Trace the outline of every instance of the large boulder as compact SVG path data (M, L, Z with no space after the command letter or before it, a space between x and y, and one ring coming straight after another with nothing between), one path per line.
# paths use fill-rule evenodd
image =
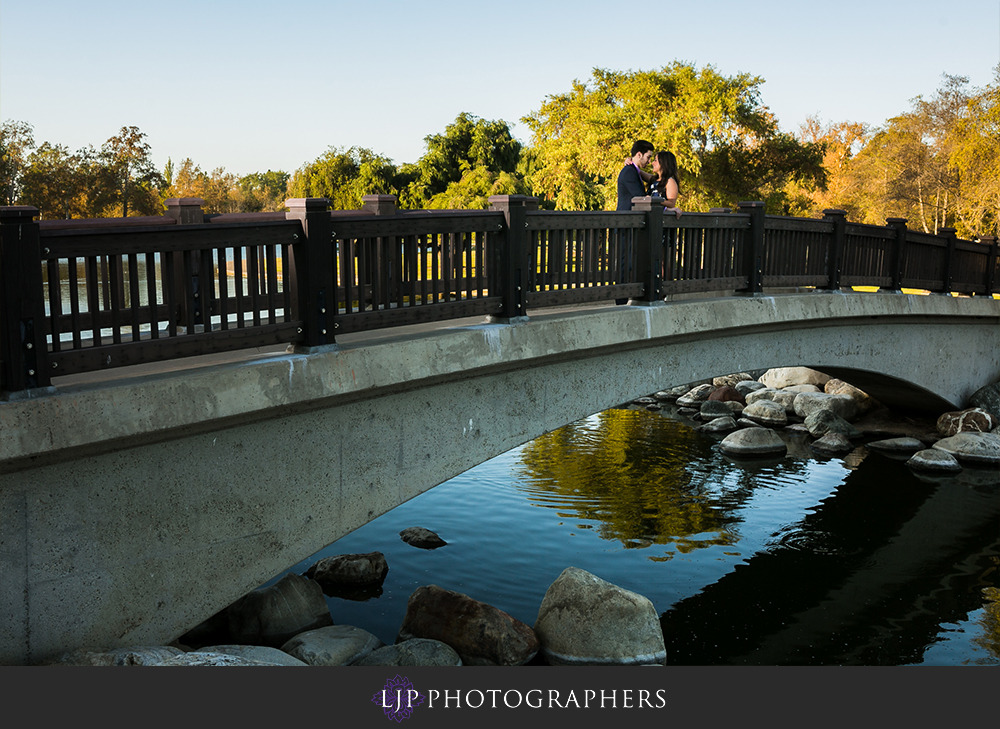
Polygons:
M159 665L164 661L184 654L184 650L171 646L135 646L115 649L106 652L81 650L67 652L47 665L82 666L148 666Z
M767 428L753 427L740 429L726 436L719 445L720 450L725 454L736 457L760 457L787 454L787 447L783 440L773 431Z
M797 385L814 385L821 387L831 379L828 375L805 367L787 367L769 369L758 379L767 386L776 389Z
M1000 436L989 433L984 433L970 431L959 433L953 436L942 439L933 444L932 448L944 451L955 456L960 462L981 465L995 465L1000 464Z
M711 433L718 433L729 432L739 427L733 417L729 416L722 416L714 419L694 429L700 432Z
M707 400L710 395L715 388L709 384L703 384L691 389L676 400L676 405L680 407L688 407L699 408L702 403Z
M772 388L762 388L751 392L745 396L747 405L766 400L767 401L776 403L782 406L787 414L794 414L794 402L799 393L791 391L776 390Z
M927 448L921 440L911 437L898 437L874 441L867 444L868 449L893 453L913 453Z
M745 396L738 391L735 387L729 386L719 386L708 396L708 401L729 402L736 402L742 405L746 404Z
M742 412L744 406L735 401L715 401L709 400L701 404L698 417L702 420L707 422L716 418L731 416Z
M839 434L849 438L857 438L862 435L860 431L844 419L830 410L817 410L808 415L803 423L813 437L819 438L831 433Z
M647 598L601 579L590 573L575 567L567 567L549 587L542 601L534 628L540 640L542 655L550 665L663 665L666 660L666 651L658 613Z
M911 468L919 471L952 473L962 471L962 466L952 454L940 449L932 448L918 451L905 464Z
M204 651L199 650L179 655L165 660L156 665L163 667L189 667L193 666L200 667L240 667L263 666L278 666L283 664L267 662L230 654Z
M747 406L742 413L742 417L752 420L766 426L775 427L784 427L787 423L787 414L784 407L778 403L763 399L755 401Z
M351 554L334 556L321 559L314 564L305 572L305 576L326 586L343 587L350 587L380 584L385 580L389 567L381 551L363 554Z
M717 388L726 387L734 387L741 382L750 382L755 381L753 377L750 374L743 372L713 378L712 385Z
M857 407L852 397L848 395L823 393L799 393L796 397L794 403L794 413L806 419L810 414L819 410L827 410L831 411L847 421L851 421L857 416Z
M351 665L358 666L459 666L463 665L461 658L455 650L445 643L435 640L419 638L415 638L404 642L378 648Z
M202 653L217 653L231 655L273 665L292 666L307 666L308 664L279 649L265 646L229 645L208 646L198 649Z
M1000 380L998 382L985 386L976 391L969 399L968 406L982 409L988 412L996 419L1000 422Z
M746 397L751 392L761 389L765 389L767 385L755 380L749 380L747 381L742 381L735 384L734 387L738 392Z
M826 455L832 455L851 452L854 448L847 436L840 433L830 432L824 435L813 442L810 447L818 453Z
M444 589L436 585L418 587L410 596L402 625L397 636L396 643L416 638L427 638L444 642L456 651L465 665L524 665L535 656L539 648L538 639L531 627L497 608L460 593Z
M983 408L972 408L964 410L943 413L936 421L936 429L942 436L947 437L953 436L961 432L973 431L986 433L990 432L1000 424L1000 418L996 418Z
M823 391L829 394L847 395L855 401L857 415L861 415L868 412L877 402L863 391L852 385L839 379L831 379L824 384Z
M423 527L410 527L401 531L399 534L402 540L406 543L419 548L428 549L435 549L446 545L447 543L434 532Z
M365 630L349 625L335 625L321 628L296 635L281 646L281 650L311 666L346 666L352 664L373 651L385 645L380 639Z
M272 586L255 590L232 604L227 610L230 642L248 645L263 645L279 648L292 637L302 632L334 624L319 583L290 572Z

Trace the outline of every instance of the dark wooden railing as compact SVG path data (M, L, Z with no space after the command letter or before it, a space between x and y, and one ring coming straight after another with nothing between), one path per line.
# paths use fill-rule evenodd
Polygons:
M0 391L17 392L50 385L54 376L279 343L311 348L335 343L335 334L471 316L517 319L543 307L619 299L653 302L675 294L725 292L761 293L765 287L812 287L837 290L855 285L980 295L1000 293L997 239L958 240L952 228L930 235L906 229L906 220L888 219L886 227L848 223L842 210L827 210L822 220L766 216L761 202L741 203L738 209L664 216L660 198L637 198L630 212L554 212L537 210L537 199L520 196L495 196L490 211L397 211L392 196L367 196L364 210L331 212L325 199L289 200L287 213L203 215L198 198L170 200L165 217L35 222L38 211L30 207L0 207Z

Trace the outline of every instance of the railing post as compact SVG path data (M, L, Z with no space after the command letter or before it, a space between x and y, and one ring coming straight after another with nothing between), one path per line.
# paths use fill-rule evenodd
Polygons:
M15 392L49 386L51 377L47 348L39 227L34 217L40 213L37 208L29 206L0 207L0 368L0 388L8 392Z
M893 290L900 292L902 288L904 251L905 249L907 230L906 225L908 219L902 218L886 218L887 226L895 229L896 235L892 263L891 277L892 281L891 286Z
M661 261L662 255L664 198L656 196L633 199L632 210L643 212L645 216L645 223L637 237L637 280L643 284L642 298L637 303L648 304L662 301Z
M1000 244L999 246L997 236L981 237L981 242L988 245L990 249L987 257L986 280L986 297L992 296L994 289L1000 287L997 278L996 273L998 258L1000 258Z
M938 229L938 234L944 236L947 240L947 248L945 266L943 274L943 293L947 295L952 291L954 266L957 250L957 245L956 228L943 227Z
M502 314L494 319L510 322L527 320L527 294L529 275L529 256L530 236L527 230L526 211L537 209L538 199L521 195L496 195L488 198L491 210L503 212L506 223L506 229L497 261L499 266L497 278L502 302Z
M362 196L363 210L375 215L395 215L397 212L397 197L393 195L366 195Z
M201 267L201 251L192 251L190 257L190 267L185 269L183 252L174 252L174 270L181 273L174 280L174 301L178 302L178 310L175 315L175 324L184 325L188 318L187 280L190 280L194 299L193 320L195 324L203 324L199 279ZM194 197L185 198L172 198L165 201L167 209L166 216L176 219L177 225L204 224L203 199Z
M302 320L303 339L299 346L309 349L335 343L336 312L331 310L336 300L328 285L336 285L333 262L333 227L327 198L300 198L286 200L286 219L301 221L303 235L291 245L291 265L288 273L293 305L293 318Z
M764 203L760 201L742 201L737 204L739 213L749 213L750 223L748 234L747 243L744 249L744 269L747 273L748 279L748 293L754 294L761 293L763 289L763 270L765 219Z
M828 249L827 266L828 282L826 288L832 291L838 291L841 287L840 283L841 275L841 261L846 242L846 211L838 209L825 209L824 214L824 220L832 221L834 226L833 235Z

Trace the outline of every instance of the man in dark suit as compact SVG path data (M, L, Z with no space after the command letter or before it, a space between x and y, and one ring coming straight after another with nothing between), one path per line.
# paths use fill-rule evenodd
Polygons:
M631 158L620 172L617 181L617 204L616 211L631 210L633 197L646 197L646 187L640 175L640 171L648 165L653 155L654 147L649 141L639 140L632 145Z
M643 140L636 140L632 146L630 159L620 172L617 181L617 211L629 211L632 207L632 198L646 196L646 188L639 171L650 163L655 148L650 142ZM627 282L631 277L633 244L631 229L618 230L620 251L619 258L619 283ZM628 300L620 297L615 303L619 305L626 304Z

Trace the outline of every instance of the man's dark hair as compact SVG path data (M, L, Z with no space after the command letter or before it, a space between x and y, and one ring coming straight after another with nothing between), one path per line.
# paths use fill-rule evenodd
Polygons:
M647 141L643 140L638 140L633 143L630 156L633 157L637 154L641 153L652 152L654 149L654 145Z

